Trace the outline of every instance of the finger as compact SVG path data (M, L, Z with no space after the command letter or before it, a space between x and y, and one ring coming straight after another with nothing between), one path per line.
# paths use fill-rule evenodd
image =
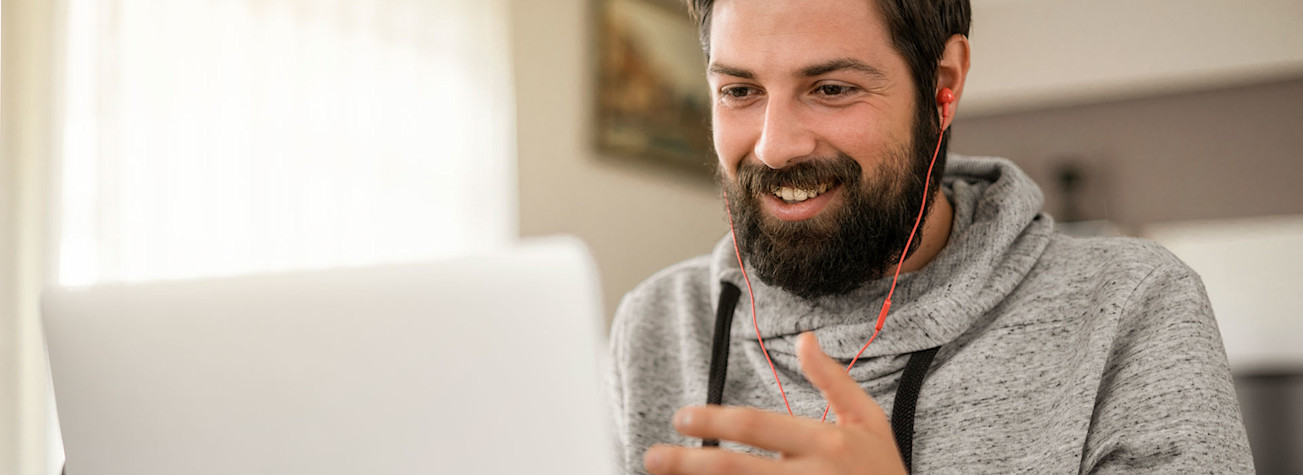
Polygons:
M657 444L651 448L644 454L644 466L650 473L659 475L728 474L739 473L765 475L785 473L782 461L753 455L717 449L690 448Z
M842 424L863 425L880 435L891 435L890 426L882 409L847 373L845 368L833 360L822 351L813 333L806 332L798 337L796 348L802 369L809 381L821 391Z
M682 408L674 417L675 428L682 434L698 438L727 440L789 455L800 455L816 452L827 432L837 428L813 419L795 417L748 407L714 406L696 406Z

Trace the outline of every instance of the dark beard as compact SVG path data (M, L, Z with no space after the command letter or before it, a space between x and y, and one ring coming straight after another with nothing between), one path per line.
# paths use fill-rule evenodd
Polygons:
M763 281L806 299L847 293L894 270L914 226L924 194L924 179L934 149L928 145L918 146L919 140L912 140L914 147L902 146L890 151L881 161L872 181L867 179L859 163L847 155L803 161L781 169L772 169L753 161L739 164L736 182L720 176L732 213L739 246L752 272ZM806 189L829 182L841 187L841 203L826 209L818 216L799 222L784 221L765 213L759 201L780 185ZM923 239L921 224L907 254L912 253ZM933 172L933 185L939 183L943 160L938 156L937 168ZM914 137L936 136L916 127ZM929 203L937 195L934 187L929 192Z

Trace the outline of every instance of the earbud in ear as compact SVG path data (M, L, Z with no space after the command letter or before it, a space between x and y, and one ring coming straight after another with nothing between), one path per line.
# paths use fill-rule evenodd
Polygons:
M951 116L952 106L955 100L952 90L948 88L942 88L938 91L937 100L938 105L942 107L942 111L943 119Z

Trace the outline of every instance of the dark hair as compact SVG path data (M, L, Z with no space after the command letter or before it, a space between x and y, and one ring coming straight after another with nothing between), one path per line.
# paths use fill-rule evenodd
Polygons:
M939 120L935 112L935 97L937 65L943 53L948 39L955 34L968 36L971 22L970 0L864 0L875 2L887 25L895 48L905 59L909 66L916 89L916 103L921 117L931 117L934 121ZM698 22L702 46L709 57L710 21L714 0L684 0L692 17ZM938 159L937 172L944 170L944 160L949 134L947 130ZM935 131L936 123L930 130Z

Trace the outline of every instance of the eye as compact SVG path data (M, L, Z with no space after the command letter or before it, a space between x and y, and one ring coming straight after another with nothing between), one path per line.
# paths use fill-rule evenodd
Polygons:
M726 98L735 99L742 99L753 95L757 92L753 88L745 86L734 86L732 87L728 87L721 90L721 94Z
M845 96L857 89L851 86L832 84L825 84L816 88L816 93L829 97Z
M754 103L765 93L760 89L745 85L731 85L723 87L719 90L717 101L718 105L731 108L739 108L746 107Z

